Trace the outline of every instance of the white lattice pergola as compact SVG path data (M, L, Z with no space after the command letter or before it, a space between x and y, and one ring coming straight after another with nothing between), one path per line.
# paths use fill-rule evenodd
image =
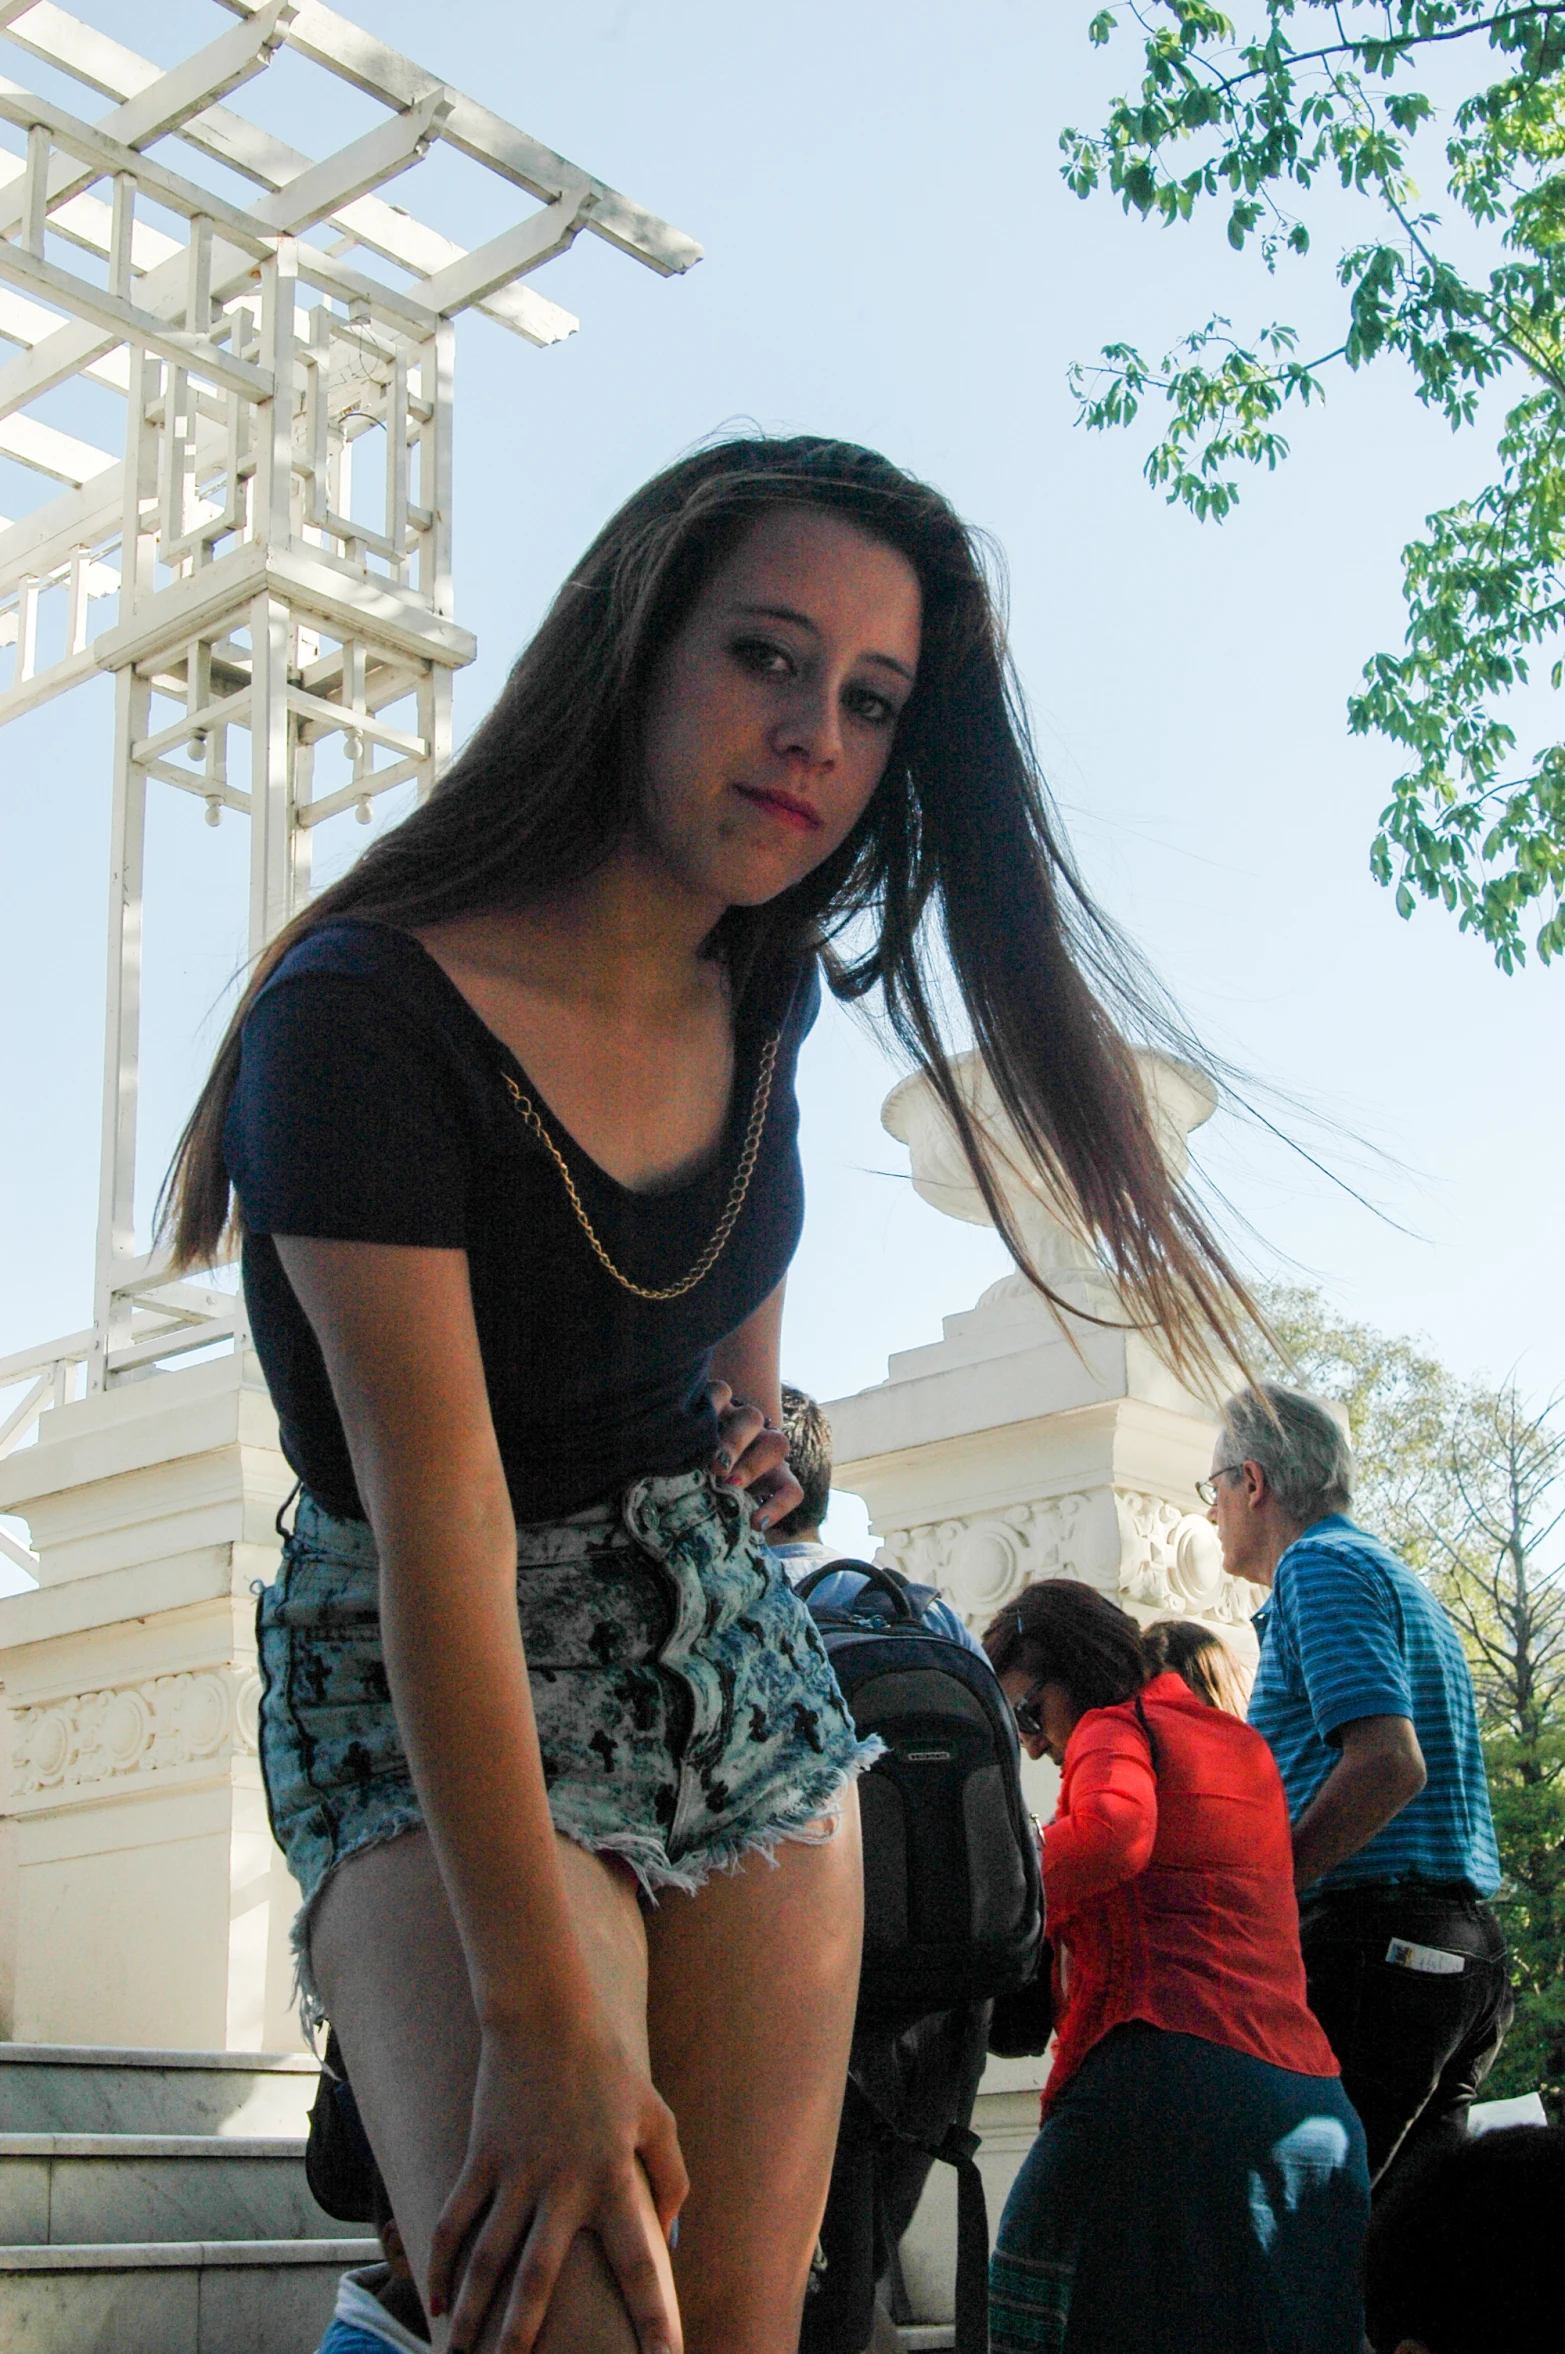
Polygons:
M667 276L700 259L696 243L315 0L225 0L230 21L210 45L167 72L46 0L0 0L0 34L112 103L92 121L0 78L0 294L0 333L17 355L0 363L0 454L65 487L18 522L0 519L0 721L107 670L116 682L101 1196L93 1329L0 1362L0 1389L27 1389L0 1428L0 1455L19 1444L43 1410L236 1332L236 1298L137 1253L134 1194L145 814L149 784L200 796L214 824L229 810L250 820L249 945L256 953L308 894L313 828L411 779L427 792L449 751L451 675L476 649L453 615L450 555L453 319L474 305L535 346L558 341L576 322L526 281L586 232ZM286 47L385 107L384 120L320 162L223 104ZM442 141L516 191L516 224L469 252L383 194ZM94 447L33 413L37 403L75 377L125 396L123 450ZM258 193L242 207L147 151L172 140L242 176ZM30 1567L30 1557L0 1531L0 1549Z

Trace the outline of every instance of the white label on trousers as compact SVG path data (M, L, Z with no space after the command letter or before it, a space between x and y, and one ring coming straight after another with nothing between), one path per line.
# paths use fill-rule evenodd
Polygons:
M1465 1956L1393 1937L1388 1946L1385 1958L1388 1963L1427 1974L1442 1975L1460 1974L1465 1968Z

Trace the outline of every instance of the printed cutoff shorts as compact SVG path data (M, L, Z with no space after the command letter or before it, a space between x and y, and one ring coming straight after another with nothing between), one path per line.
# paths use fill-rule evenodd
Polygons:
M615 1498L555 1522L518 1529L518 1607L551 1812L557 1830L588 1850L623 1857L649 1899L661 1888L697 1889L711 1872L787 1839L828 1837L847 1781L879 1752L880 1742L859 1743L814 1623L751 1525L748 1502L698 1470L640 1479ZM274 1833L305 1899L294 1930L303 2013L311 2024L321 2016L307 1947L312 1909L332 1870L347 1857L423 1823L395 1718L380 1641L377 1552L367 1523L330 1516L304 1492L276 1582L261 1591L256 1622L263 1689L259 1748Z

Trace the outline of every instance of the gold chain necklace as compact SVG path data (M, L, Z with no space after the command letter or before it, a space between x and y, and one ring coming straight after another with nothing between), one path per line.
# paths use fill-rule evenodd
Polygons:
M635 1282L616 1267L591 1223L567 1164L532 1102L508 1075L501 1075L523 1120L555 1164L577 1220L596 1258L617 1284L639 1298L656 1303L678 1299L696 1287L711 1270L725 1248L747 1198L764 1131L781 1033L775 1032L767 1039L760 1057L756 1088L741 1154L723 1213L710 1239L691 1269L673 1285L655 1289Z

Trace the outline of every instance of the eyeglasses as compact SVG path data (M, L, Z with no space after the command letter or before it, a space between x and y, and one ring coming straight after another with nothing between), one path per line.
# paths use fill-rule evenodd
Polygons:
M1040 1678L1029 1690L1026 1696L1013 1704L1013 1713L1019 1732L1026 1738L1040 1739L1044 1738L1044 1727L1037 1705L1037 1695L1048 1678Z
M1232 1477L1242 1472L1245 1466L1242 1462L1219 1467L1214 1474L1195 1483L1195 1492L1202 1503L1209 1507L1215 1504L1218 1480L1225 1477Z

